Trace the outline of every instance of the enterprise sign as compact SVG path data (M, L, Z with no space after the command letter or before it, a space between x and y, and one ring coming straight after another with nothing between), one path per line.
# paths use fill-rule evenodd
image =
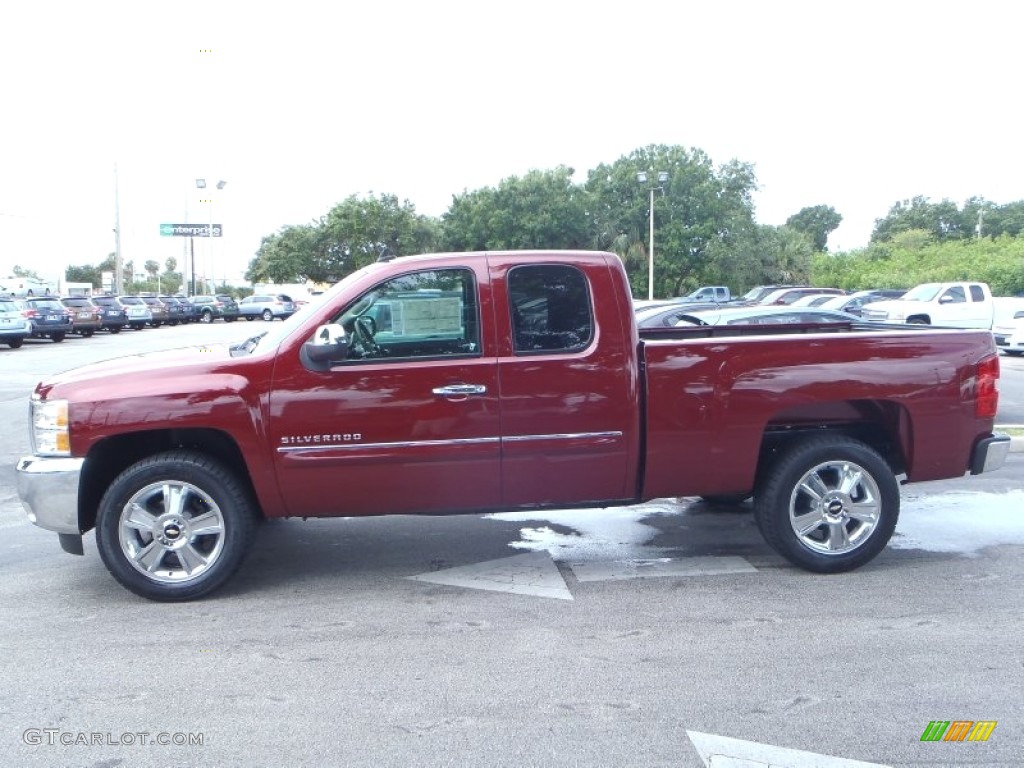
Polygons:
M160 225L160 236L206 237L210 237L211 224L183 224L165 223ZM212 224L212 237L221 237L223 233L222 224Z

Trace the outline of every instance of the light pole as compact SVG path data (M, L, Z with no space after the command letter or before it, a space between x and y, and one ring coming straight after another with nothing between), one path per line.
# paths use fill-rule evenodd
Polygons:
M214 235L213 220L213 199L211 193L208 201L209 205L209 215L207 235L209 239L209 245L207 258L208 268L212 268L213 264L213 239ZM199 189L206 189L207 185L205 179L196 179L196 187ZM195 276L194 249L192 253L193 283L193 295L195 291ZM223 190L227 183L225 180L219 180L216 185L217 190ZM204 270L204 286L208 291L208 280L206 276L206 270Z
M114 167L115 199L115 226L113 231L115 236L115 272L113 288L115 295L119 296L123 294L122 257L121 248L121 233L119 211L119 187L117 165L115 162Z
M668 172L657 172L658 186L648 186L649 194L649 242L648 265L648 299L653 301L654 295L654 192L659 189L664 193L664 185L668 178ZM648 172L642 171L637 173L637 179L640 184L644 185L648 184Z

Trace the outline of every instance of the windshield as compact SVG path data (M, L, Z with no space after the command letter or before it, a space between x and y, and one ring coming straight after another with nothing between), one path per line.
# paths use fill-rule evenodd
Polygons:
M901 299L907 301L928 302L935 298L942 288L941 284L922 284L907 292Z
M751 301L755 301L766 292L766 286L756 286L742 296L742 300Z
M304 324L309 316L334 297L350 282L361 276L368 268L364 268L351 274L324 293L312 296L310 301L296 310L295 313L279 324L275 324L268 330L248 338L230 347L231 354L235 356L273 350L296 329Z

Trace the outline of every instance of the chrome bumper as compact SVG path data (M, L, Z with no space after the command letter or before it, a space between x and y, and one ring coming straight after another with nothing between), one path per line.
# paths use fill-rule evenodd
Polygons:
M1007 434L997 433L992 437L981 440L974 448L971 459L970 471L973 475L995 470L1002 467L1011 447L1011 438Z
M80 477L84 459L76 458L28 456L21 459L17 464L16 473L18 494L31 522L40 527L61 534L80 535L78 505Z

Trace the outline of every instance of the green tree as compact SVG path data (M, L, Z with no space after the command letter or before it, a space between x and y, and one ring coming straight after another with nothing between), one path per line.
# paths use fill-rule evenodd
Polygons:
M752 197L756 184L753 168L748 164L733 160L717 168L703 150L678 146L652 145L634 151L609 165L603 164L590 171L586 185L591 247L614 248L624 259L635 295L647 295L648 220L652 181L645 185L638 182L637 172L646 171L650 180L656 180L659 172L668 172L668 180L655 189L654 211L655 231L655 296L678 296L685 286L698 282L708 268L713 254L736 246L754 225Z
M572 182L573 168L560 166L552 170L531 170L523 177L512 176L501 181L495 189L489 187L455 196L448 210L442 217L442 236L445 249L465 251L523 249L576 249L585 247L589 240L585 189Z
M277 233L264 237L254 259L250 263L246 278L251 281L294 282L308 279L318 282L335 282L351 272L376 260L386 253L397 256L435 250L439 239L439 229L436 220L416 214L414 206L408 201L399 202L395 195L382 194L377 197L362 198L351 196L333 208L324 216L310 224L284 227Z
M101 286L101 275L98 267L91 265L68 266L65 273L65 279L70 282L75 282L88 283L94 286Z
M937 240L956 240L971 236L975 230L974 221L967 219L954 202L944 198L940 203L932 203L924 196L917 196L909 200L900 201L894 204L884 218L876 220L871 237L872 242L888 241L898 232L914 229L926 230Z
M34 270L23 268L18 265L14 265L12 269L12 276L17 277L28 277L36 279L40 279L38 273Z
M159 263L154 260L147 260L144 264L144 270L154 281L159 273Z
M816 206L803 208L797 213L789 217L786 222L786 226L803 233L810 239L815 251L826 251L829 234L839 227L843 218L832 206L818 205Z

